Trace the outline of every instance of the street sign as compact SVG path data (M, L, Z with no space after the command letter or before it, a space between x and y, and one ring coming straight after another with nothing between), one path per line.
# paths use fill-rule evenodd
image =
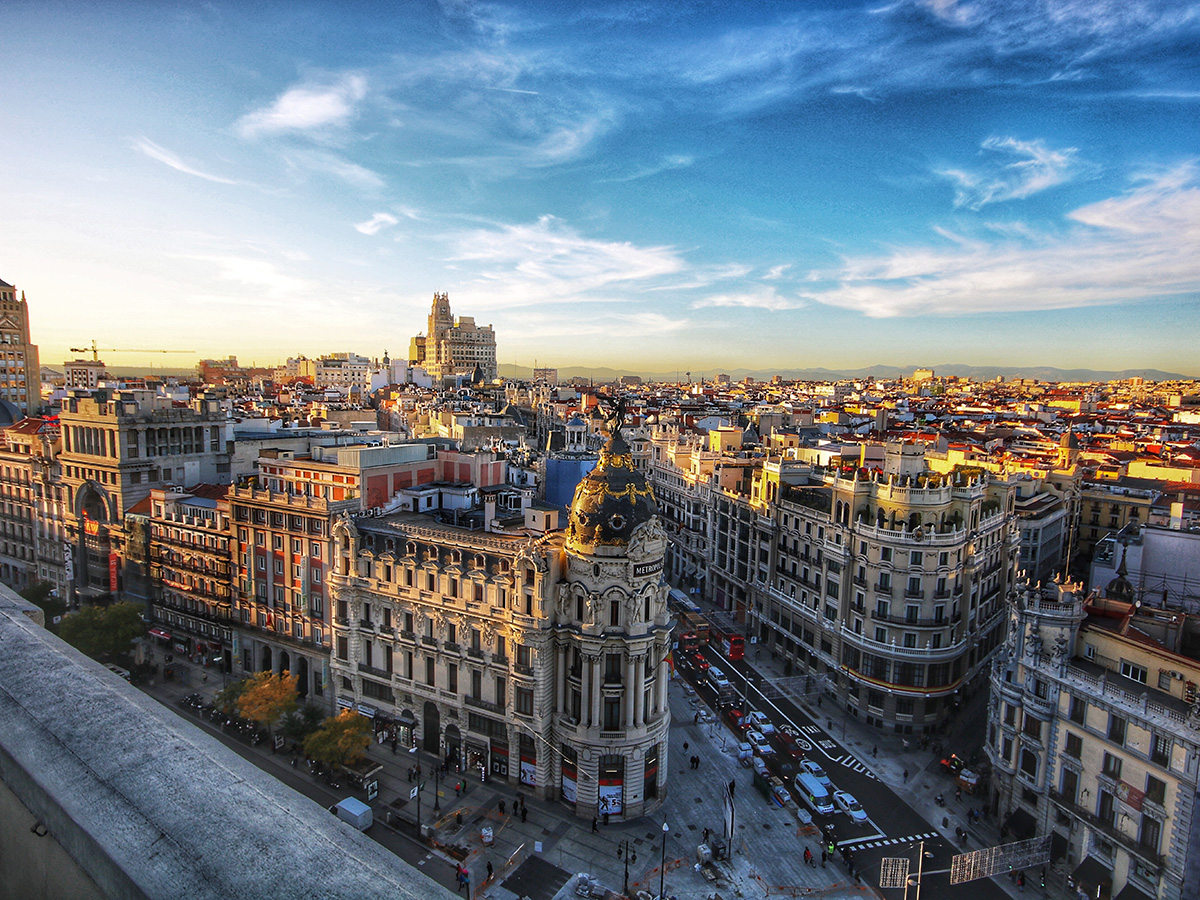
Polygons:
M1051 835L1046 835L1026 840L956 855L951 860L950 881L952 885L1035 866L1049 864L1051 851Z
M885 858L881 860L880 888L901 888L907 885L910 860L905 856L904 858Z
M417 798L420 787L419 785L411 788L409 796L409 800L413 800Z
M366 787L367 799L370 800L374 800L378 795L378 783L377 779L373 779L367 783Z

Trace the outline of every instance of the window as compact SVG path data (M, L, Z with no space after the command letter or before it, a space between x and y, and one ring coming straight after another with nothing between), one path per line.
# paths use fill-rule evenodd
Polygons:
M1169 691L1171 686L1172 678L1170 670L1159 670L1158 685L1159 690Z
M609 626L620 626L620 606L619 602L614 600L609 603Z
M1170 766L1171 746L1171 740L1165 736L1156 734L1153 738L1150 757L1152 762L1165 767Z
M1146 667L1122 660L1120 666L1120 671L1122 675L1143 684L1147 684L1147 671Z
M482 699L482 673L478 671L471 671L471 697L475 699Z
M1149 800L1161 806L1165 805L1166 782L1151 776L1147 776L1145 794L1145 799Z
M1027 714L1025 717L1023 730L1024 734L1036 740L1040 740L1042 732L1042 722L1039 720Z
M1079 776L1074 770L1063 768L1061 775L1061 785L1060 794L1066 801L1073 804L1077 802Z
M340 660L348 660L348 638L345 636L339 636L337 639L337 655Z
M1022 773L1032 779L1037 778L1038 766L1038 755L1033 751L1027 748L1022 748L1021 753L1021 762L1020 764Z
M1158 820L1144 814L1142 818L1141 830L1139 838L1140 845L1153 853L1158 854L1160 845L1162 825Z
M1070 707L1070 720L1078 724L1086 724L1087 702L1078 696L1072 696Z
M605 697L603 704L603 722L602 726L603 730L612 731L618 731L621 727L620 715L621 701L619 697Z
M514 690L514 709L517 714L522 715L529 716L533 715L533 693L532 689L523 687L516 687Z
M526 645L517 645L516 652L516 664L528 668L532 667L532 654L530 648Z
M884 562L890 562L892 559L892 549L888 547L883 547L881 550L880 560Z
M1122 759L1114 755L1105 752L1103 760L1103 774L1114 779L1118 779L1121 777L1122 765Z
M1114 714L1110 714L1110 718L1108 732L1108 738L1115 743L1123 746L1125 741L1126 729L1126 723L1125 719Z
M435 685L435 660L431 657L426 657L426 676L425 680L427 685L431 686Z
M882 627L875 627L875 641L881 643L886 643L888 635L887 629Z
M1066 738L1064 750L1065 754L1076 759L1080 759L1082 752L1082 736L1068 732Z
M507 704L506 681L505 677L495 677L495 703L502 708Z
M1017 707L1011 704L1006 703L1004 713L1004 724L1010 727L1015 727Z

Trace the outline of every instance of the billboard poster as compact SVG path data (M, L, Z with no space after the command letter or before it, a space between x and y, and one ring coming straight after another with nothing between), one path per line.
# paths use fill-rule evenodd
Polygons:
M118 556L116 552L110 551L108 562L109 570L109 575L110 591L116 592L118 588Z

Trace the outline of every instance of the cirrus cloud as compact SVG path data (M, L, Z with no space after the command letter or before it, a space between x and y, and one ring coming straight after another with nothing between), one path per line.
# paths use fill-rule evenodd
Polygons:
M982 149L991 153L984 158L984 166L973 171L962 168L944 169L935 172L955 184L955 206L978 210L987 204L1025 198L1070 180L1078 174L1091 168L1077 158L1078 148L1052 149L1040 140L1025 141L1010 137L991 137L981 144Z

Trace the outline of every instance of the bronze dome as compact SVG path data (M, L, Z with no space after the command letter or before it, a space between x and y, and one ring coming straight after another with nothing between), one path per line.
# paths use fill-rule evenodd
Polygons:
M657 515L657 505L651 488L643 474L635 468L630 449L618 430L602 448L598 465L577 486L570 509L567 536L568 545L598 546L627 546L634 530Z

